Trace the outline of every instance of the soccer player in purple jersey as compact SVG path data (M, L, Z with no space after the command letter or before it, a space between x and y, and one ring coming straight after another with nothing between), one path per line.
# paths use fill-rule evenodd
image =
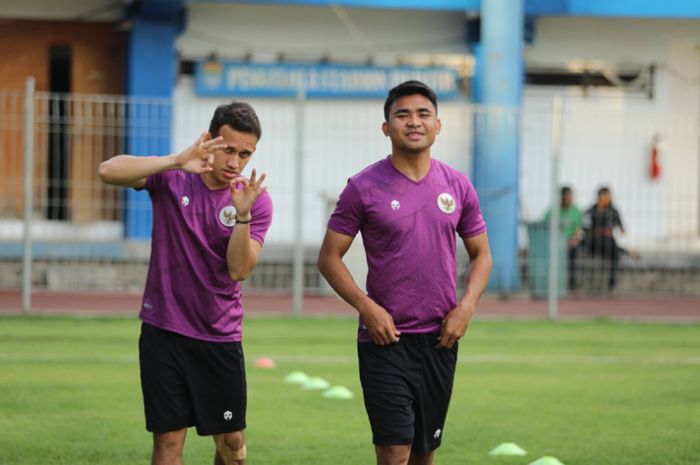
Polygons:
M431 465L441 441L454 378L458 341L465 333L478 301L487 284L492 262L486 229L475 190L465 175L431 157L431 148L440 130L435 93L419 81L407 81L391 89L385 102L383 132L391 139L392 153L350 178L330 219L318 261L320 271L340 296L359 312L358 349L360 376L378 465ZM342 260L357 232L361 232L368 262L367 295L358 287ZM470 257L465 294L459 301L456 295L456 234L461 237Z
M245 464L247 454L245 444L246 384L241 332L243 313L240 282L248 277L254 268L272 217L272 202L263 185L265 174L258 176L254 168L248 179L241 174L254 153L261 134L260 123L252 106L241 102L233 102L216 108L208 130L195 143L178 154L156 157L118 155L102 163L98 172L105 183L148 190L153 208L152 250L140 316L143 321L139 343L141 380L147 429L153 433L152 465L182 464L182 452L188 427L196 426L198 434L214 436L216 465Z

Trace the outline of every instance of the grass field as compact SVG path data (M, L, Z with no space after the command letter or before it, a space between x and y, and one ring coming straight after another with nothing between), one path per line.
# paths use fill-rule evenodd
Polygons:
M700 463L700 325L657 325L595 321L571 323L475 321L462 343L454 396L436 464L528 464L543 455L554 455L566 465L696 465ZM0 464L124 464L149 463L151 437L145 432L138 376L137 349L139 322L132 319L50 317L1 317L0 322ZM321 319L261 318L246 320L244 345L247 357L249 397L248 418L249 463L254 464L370 464L374 462L370 436L359 387L354 339L355 322L349 319ZM285 373L297 369L349 387L357 397L344 401L323 399L320 394L282 383ZM190 431L184 456L188 464L211 464L212 443ZM500 459L488 456L489 450L504 441L514 441L529 452L526 457ZM278 368L266 371L252 366L258 356L270 356L278 362Z

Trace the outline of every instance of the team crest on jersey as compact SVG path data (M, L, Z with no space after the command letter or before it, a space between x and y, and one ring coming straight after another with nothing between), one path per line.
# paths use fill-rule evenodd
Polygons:
M395 200L392 200L390 204L392 209L395 211L398 211L400 207L400 203L399 201L394 199Z
M455 210L455 201L451 194L447 193L443 193L438 196L437 203L438 206L441 211L447 214L452 214Z
M229 227L233 227L235 223L235 219L236 211L233 206L226 206L220 210L219 215L219 219L221 223L225 226Z

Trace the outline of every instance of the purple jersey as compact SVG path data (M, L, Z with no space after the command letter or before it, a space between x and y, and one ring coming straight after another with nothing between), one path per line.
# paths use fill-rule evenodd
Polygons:
M149 192L153 207L153 226L150 262L140 316L142 321L160 328L200 340L223 342L240 341L243 312L241 301L241 285L229 277L226 259L226 248L236 220L229 187L210 191L199 175L177 170L172 170L148 177L144 188ZM272 219L272 201L266 191L256 201L251 210L250 237L262 244Z
M486 229L475 190L466 175L432 158L428 174L418 183L398 172L388 157L368 167L349 180L329 221L328 229L352 237L361 232L368 263L367 295L390 313L397 329L404 333L424 333L440 331L443 317L456 306L456 233L465 239L484 233ZM371 340L361 320L358 337L361 342Z

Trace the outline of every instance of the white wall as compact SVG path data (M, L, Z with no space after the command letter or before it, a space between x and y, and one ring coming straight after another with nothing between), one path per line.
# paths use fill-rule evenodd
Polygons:
M383 116L383 100L376 99L358 100L320 99L307 101L304 105L304 239L307 244L320 244L324 233L328 214L328 198L335 199L344 187L348 178L370 164L390 154L390 143L381 131ZM249 167L268 173L267 183L275 204L275 219L267 240L276 243L291 243L293 239L295 164L297 133L296 104L294 100L240 98L254 105L264 131ZM435 157L467 173L470 169L471 111L463 102L447 101L439 103L439 116L444 124L433 150ZM201 132L207 130L211 116L216 106L232 99L220 98L203 98L196 95L191 79L181 79L176 88L174 99L175 117L173 146L176 151L194 142Z
M629 232L622 242L642 248L667 248L687 238L698 238L700 202L700 148L698 144L700 113L700 21L669 21L569 17L539 19L534 44L525 49L526 66L563 68L568 65L645 66L653 63L657 66L653 98L614 89L596 89L585 95L577 88L526 88L522 113L521 200L524 221L539 219L549 205L551 100L554 95L564 96L564 116L561 181L574 187L580 207L590 206L598 186L609 185ZM255 61L271 61L281 52L291 59L314 61L325 55L336 61L363 61L370 55L379 63L393 64L401 60L465 56L463 15L456 13L346 9L268 5L210 5L191 5L189 25L178 43L178 52L186 57L197 58L216 52L221 58L240 59L247 54ZM322 196L337 194L349 176L389 152L389 145L379 130L382 118L380 100L310 100L305 108L305 242L314 244L321 240L327 209ZM281 243L291 243L295 143L295 107L293 101L252 99L264 125L264 134L253 163L270 174L269 183L278 212L269 239ZM433 153L468 173L471 156L472 111L482 111L464 102L443 102L439 108L444 128ZM176 91L176 148L191 142L207 124L215 105L226 99L205 99L194 95L191 80L181 78ZM662 177L654 182L648 178L650 142L656 132L663 136Z
M187 58L202 58L214 53L224 59L242 59L247 55L254 61L275 61L281 53L289 60L317 61L323 57L342 62L365 62L371 57L375 63L394 65L399 61L422 62L454 59L471 62L467 55L464 14L452 12L350 8L335 7L330 1L328 7L238 4L191 4L188 8L188 22L186 29L177 42L178 53Z
M0 18L43 20L77 20L86 19L90 21L115 21L122 17L123 5L112 0L63 0L59 1L53 0L1 0L0 5Z
M594 201L596 191L602 184L611 187L615 202L621 210L628 234L622 240L630 246L652 249L668 248L669 242L686 237L697 237L698 211L697 181L698 171L697 157L686 156L686 160L678 159L684 152L675 147L685 141L686 153L692 153L692 137L698 137L697 119L656 113L654 102L642 97L630 98L612 93L606 96L588 97L565 95L560 181L574 188L579 206L585 208ZM380 130L382 119L380 100L324 100L310 100L305 103L304 155L305 159L304 184L304 235L306 243L317 244L322 236L329 208L326 201L339 193L349 176L389 153L390 147ZM268 184L275 201L276 217L269 239L276 243L291 243L294 220L294 162L297 142L296 105L293 100L271 99L245 99L255 106L263 126L263 136L250 166L269 173ZM522 113L521 170L521 204L524 221L540 219L550 204L551 110L552 92L530 89L526 94ZM474 112L484 111L465 102L441 102L439 114L444 125L433 152L436 157L465 172L470 172ZM181 148L191 143L207 127L214 108L227 99L199 97L195 95L192 82L184 78L178 85L175 95L175 148ZM657 180L648 179L649 147L653 135L659 131L670 140L662 157L662 177ZM677 181L681 177L694 178L693 182Z
M629 241L637 246L648 245L682 234L693 234L697 224L697 199L689 185L676 186L672 169L675 163L667 153L662 156L662 175L657 181L649 178L650 144L655 133L659 132L676 141L683 133L692 132L692 121L673 115L656 115L654 103L643 97L633 98L613 95L592 97L565 95L563 99L563 117L560 174L560 184L568 184L574 189L578 205L585 209L594 202L597 189L605 184L611 188L614 200L622 214ZM541 217L549 206L551 144L550 140L552 93L531 89L526 93L523 115L521 174L521 186L523 214L526 219L535 220Z
M585 97L579 89L527 88L524 101L524 127L532 126L551 103L552 95L564 95L565 117L561 178L576 189L580 205L588 205L594 200L594 192L601 184L609 185L627 223L629 242L646 246L666 247L669 241L698 236L700 203L700 21L667 21L568 17L564 18L543 18L538 21L534 44L525 51L527 66L562 67L568 65L645 66L653 63L657 68L653 99L612 89L594 91ZM528 200L541 197L536 171L550 169L545 154L534 149L536 135L525 129L523 137L522 167L523 171L523 200L529 203L525 211L534 216L544 211L544 202ZM662 177L652 182L648 176L649 154L652 138L657 131L663 137Z

